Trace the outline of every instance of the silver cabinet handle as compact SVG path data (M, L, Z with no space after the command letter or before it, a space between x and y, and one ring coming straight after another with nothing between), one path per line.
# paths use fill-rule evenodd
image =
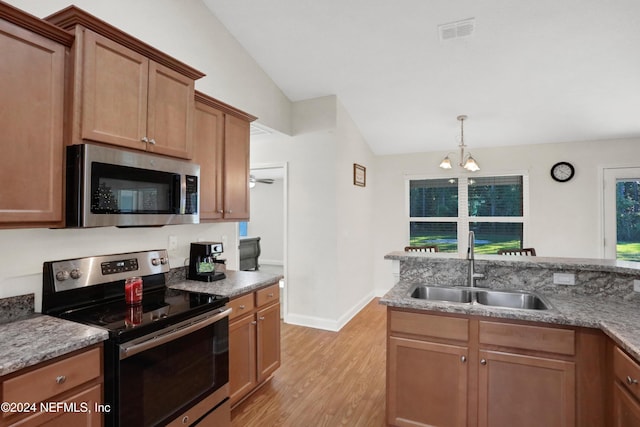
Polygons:
M252 321L251 323L252 325L256 325L257 323L257 321Z
M240 305L238 308L241 310L245 309L245 305Z
M265 317L261 316L262 317L259 317L260 322L261 321L265 320Z
M633 378L629 376L626 377L627 383L627 384L631 385L638 384L638 380Z
M486 365L487 363L488 362L484 359L481 359L480 364L482 365Z
M61 376L57 376L55 382L56 380L56 384L61 384L65 383L66 379L66 376L62 375Z
M188 424L189 418L188 416L184 416L181 421L183 425L184 424Z
M274 297L274 293L270 293L267 295L269 298L273 298Z
M142 142L147 143L149 142L149 140L145 135L141 140Z
M233 212L230 208L229 210L225 211L225 213L230 214Z
M153 145L157 144L156 143L156 142L153 138L148 141L148 142Z
M462 357L460 358L462 363L465 363L467 360L466 356L462 355L464 356L460 356Z

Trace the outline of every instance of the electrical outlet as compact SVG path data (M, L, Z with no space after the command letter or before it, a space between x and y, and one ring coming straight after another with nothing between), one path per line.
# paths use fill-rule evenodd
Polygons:
M554 273L553 276L553 283L559 285L575 285L575 274L571 273Z
M176 250L178 246L178 240L177 236L173 235L169 235L168 240L168 250Z
M634 292L640 292L640 280L634 280L633 283L633 288Z

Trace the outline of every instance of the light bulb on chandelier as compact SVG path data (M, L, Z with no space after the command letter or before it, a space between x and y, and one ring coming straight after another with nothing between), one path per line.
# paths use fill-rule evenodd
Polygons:
M474 172L480 170L480 168L478 164L469 152L465 159L465 155L464 150L466 146L464 143L464 121L468 117L465 115L460 115L456 119L460 121L461 131L461 135L459 147L460 151L460 159L459 166L460 166L469 171ZM444 169L452 169L452 163L448 154L442 161L439 166Z

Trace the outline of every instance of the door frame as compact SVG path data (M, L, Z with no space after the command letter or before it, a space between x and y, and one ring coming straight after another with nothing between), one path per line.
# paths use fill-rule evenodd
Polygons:
M602 230L601 240L602 244L600 248L602 258L611 259L617 259L617 247L616 212L616 183L618 179L636 178L640 178L640 166L633 166L601 167L602 196L602 224L601 228Z

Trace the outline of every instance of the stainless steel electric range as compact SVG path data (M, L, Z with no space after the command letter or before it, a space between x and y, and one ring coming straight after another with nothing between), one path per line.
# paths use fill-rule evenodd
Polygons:
M166 249L44 262L42 313L102 328L109 330L109 338L104 345L105 402L112 410L105 415L105 424L111 426L151 426L175 423L179 425L193 425L202 424L229 425L228 378L228 317L231 310L226 308L228 297L174 290L166 287L165 273L170 271ZM125 281L133 277L142 279L142 297L140 303L127 303L125 296Z

